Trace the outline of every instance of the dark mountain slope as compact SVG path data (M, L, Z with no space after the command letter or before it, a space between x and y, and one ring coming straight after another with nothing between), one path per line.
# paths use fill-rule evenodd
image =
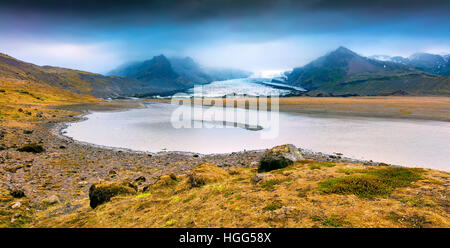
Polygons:
M110 72L109 75L125 76L133 78L140 81L154 85L163 86L171 90L182 90L193 87L196 84L206 84L214 81L248 77L251 73L238 70L226 69L206 68L201 66L189 57L182 58L178 57L167 59L163 54L146 61L133 63L122 66Z
M336 50L311 62L303 67L295 68L292 72L287 74L288 78L287 82L292 85L303 87L309 91L323 92L335 95L375 95L388 94L399 91L403 91L407 94L420 95L437 94L446 95L450 94L450 82L448 77L441 76L418 70L410 66L388 61L382 61L371 59L361 56L346 48L341 47Z
M439 74L444 75L447 70L447 66L444 57L443 57L439 55L426 53L418 53L411 55L408 59L408 65L410 65L422 70L436 74Z

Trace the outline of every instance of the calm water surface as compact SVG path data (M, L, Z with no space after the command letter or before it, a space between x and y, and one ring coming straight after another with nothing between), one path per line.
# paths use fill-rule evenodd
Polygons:
M170 122L172 113L178 106L160 103L148 104L147 109L137 109L121 112L96 112L89 115L86 121L71 124L66 130L66 135L77 140L106 146L127 148L136 150L156 152L164 150L173 151L186 151L202 153L224 153L238 151L269 148L281 144L292 143L299 147L327 153L339 152L348 157L382 162L413 167L421 167L432 168L450 171L450 123L437 121L393 120L374 118L342 118L316 117L279 113L279 133L275 138L267 139L261 139L261 133L268 130L247 130L241 126L229 128L174 128ZM263 122L262 127L267 128Z

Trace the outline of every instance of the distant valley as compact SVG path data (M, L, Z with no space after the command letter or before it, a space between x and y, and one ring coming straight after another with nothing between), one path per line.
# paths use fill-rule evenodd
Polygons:
M324 96L366 96L411 95L415 96L426 95L437 95L446 96L450 95L450 74L449 55L445 56L421 53L414 54L408 58L384 56L380 55L367 57L362 56L344 47L339 48L301 67L296 67L291 72L286 72L284 77L273 78L271 84L265 81L260 82L262 86L275 88L298 87L302 91L292 90L291 95ZM0 78L7 80L20 80L66 90L79 94L86 94L101 98L140 97L146 97L158 95L169 96L177 92L186 92L195 85L204 85L212 82L250 77L252 73L242 70L204 67L188 57L173 57L169 58L163 55L156 56L148 60L125 64L111 71L106 75L64 68L49 66L39 66L19 60L4 54L0 54Z

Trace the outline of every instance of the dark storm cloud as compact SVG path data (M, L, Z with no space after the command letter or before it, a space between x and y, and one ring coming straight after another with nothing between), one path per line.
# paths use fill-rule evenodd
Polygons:
M295 14L301 12L332 11L360 11L382 16L388 13L395 14L417 14L418 12L429 11L443 12L449 9L450 2L446 0L375 0L369 1L347 0L340 1L332 0L308 0L304 1L284 0L247 0L243 1L221 0L164 0L144 1L140 0L92 1L70 0L66 1L56 0L44 0L40 1L28 0L6 0L0 2L0 8L8 9L12 11L26 11L42 13L48 15L68 15L72 17L100 19L121 16L126 16L131 20L150 20L160 18L169 18L179 20L200 20L212 18L255 17L269 13L277 13L281 15L285 13ZM375 13L373 11L383 11Z
M300 65L340 45L344 45L366 54L383 53L397 55L406 55L418 51L450 51L450 0L374 0L370 1L352 0L310 0L304 1L282 0L161 0L153 1L131 0L86 1L74 0L0 0L0 51L30 62L77 68L99 72L104 72L125 61L145 59L157 54L176 55L184 54L196 58L205 65L232 66L254 69L289 68Z

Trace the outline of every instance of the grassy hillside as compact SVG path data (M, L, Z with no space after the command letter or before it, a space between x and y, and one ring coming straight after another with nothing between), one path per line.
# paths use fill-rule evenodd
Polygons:
M4 54L0 54L0 77L26 81L35 83L44 84L76 93L81 94L89 94L98 97L112 97L122 95L131 95L139 91L144 89L142 83L131 79L120 77L108 76L82 71L56 67L46 66L39 66L21 61ZM153 88L149 88L150 92Z
M68 111L58 110L52 109L53 106L83 103L93 103L100 102L100 100L92 96L88 95L77 94L69 91L47 85L48 84L39 83L27 80L0 77L0 120L5 126L5 122L20 124L25 124L24 121L38 121L44 117L50 119L54 116L74 114Z
M224 170L212 164L199 164L189 175L162 175L154 184L150 184L145 192L134 193L131 188L108 202L91 209L88 200L84 200L84 206L74 213L52 217L47 216L56 208L51 208L37 215L36 227L450 227L448 202L438 196L446 192L444 184L449 182L450 177L448 173L429 170L401 168L386 166L375 167L360 165L303 160L285 168L269 172L259 181L255 180L256 168L244 168L234 167Z

